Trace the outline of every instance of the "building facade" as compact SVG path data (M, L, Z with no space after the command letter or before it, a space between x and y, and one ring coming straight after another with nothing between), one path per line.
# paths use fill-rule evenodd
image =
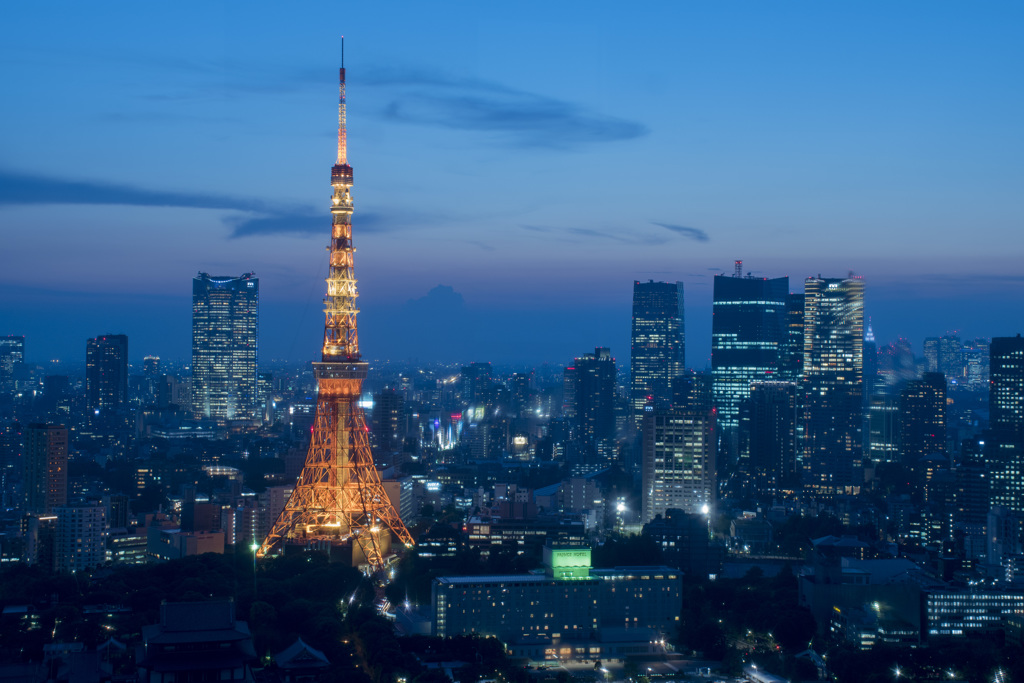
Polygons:
M668 408L672 403L672 381L685 370L684 283L651 282L645 283L635 281L633 291L631 346L631 405L634 429L640 427L645 406L649 404L656 408Z
M788 339L787 308L789 282L787 277L773 279L741 277L739 265L734 276L719 275L714 278L712 335L712 369L714 398L724 453L735 459L738 452L738 424L741 405L750 395L751 382L779 379L781 363Z
M863 279L851 276L847 278L810 277L805 282L804 387L805 453L804 457L805 485L815 494L856 493L862 481L863 355Z
M673 508L693 514L706 514L714 507L717 485L714 412L691 409L654 410L646 414L643 427L642 492L641 521L645 523Z
M67 503L68 429L62 425L46 424L30 424L25 430L25 449L24 453L25 471L24 483L25 489L25 511L32 514L49 514Z
M201 272L193 280L192 410L195 418L213 420L221 424L236 420L250 421L256 418L257 397L258 321L259 281L251 272L238 277L214 276Z
M128 398L128 339L126 335L117 335L109 334L88 339L86 351L86 384L89 409L100 415L115 413L126 409Z

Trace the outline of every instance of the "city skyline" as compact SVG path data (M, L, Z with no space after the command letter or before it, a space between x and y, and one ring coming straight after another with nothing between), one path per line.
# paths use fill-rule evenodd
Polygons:
M624 13L594 5L546 8L540 18L528 7L406 7L398 19L364 8L311 3L299 11L232 13L227 6L188 10L128 5L86 9L67 3L58 14L27 6L5 10L10 36L1 49L12 106L1 115L8 130L0 176L0 204L8 240L0 310L7 334L26 335L26 360L80 362L84 340L108 332L129 335L133 354L189 357L189 280L194 272L255 272L263 281L260 345L266 359L313 360L326 261L309 258L330 224L320 193L334 119L328 113L342 33L348 34L353 127L352 157L361 174L355 223L360 264L361 330L367 358L569 363L579 350L605 345L617 359L627 359L632 281L684 281L687 291L687 365L703 369L710 354L711 280L739 258L762 277L865 277L865 310L881 343L906 335L917 353L924 340L956 327L964 338L1013 335L1024 325L1018 301L1022 279L1014 231L1024 214L1018 199L1024 96L1008 87L1024 60L1024 49L1015 38L1024 10L1011 4L990 5L985 13L954 5L761 6L655 5Z

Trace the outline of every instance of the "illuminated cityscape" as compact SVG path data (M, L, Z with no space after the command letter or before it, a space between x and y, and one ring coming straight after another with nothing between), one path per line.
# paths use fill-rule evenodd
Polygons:
M1024 358L1019 189L1024 93L1011 87L1024 64L1024 9L1015 6L867 5L593 5L339 7L317 1L281 12L258 0L250 7L11 7L1 56L9 68L4 167L0 171L5 286L0 307L0 678L28 683L241 681L265 683L574 683L1024 681ZM357 211L352 156L361 172Z

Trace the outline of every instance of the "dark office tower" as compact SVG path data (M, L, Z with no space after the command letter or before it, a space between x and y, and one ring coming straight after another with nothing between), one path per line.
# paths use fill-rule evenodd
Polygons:
M737 274L733 276L718 275L714 279L712 335L712 363L713 391L723 451L731 463L738 450L738 422L740 406L749 397L751 382L779 379L780 375L780 356L788 339L787 310L789 277L770 279L739 276L740 262L737 262Z
M805 444L804 465L807 485L812 493L827 495L839 493L854 493L862 480L862 422L863 322L863 280L852 276L846 279L813 277L805 281L805 342L804 346Z
M800 482L796 446L797 406L798 388L796 383L778 381L752 382L750 396L741 408L740 427L740 459L739 468L747 488L747 493L757 498L772 498L799 490Z
M128 339L126 335L104 335L88 340L86 352L86 382L88 406L90 410L97 411L101 414L112 414L125 408L127 404L128 394Z
M510 389L513 414L517 416L525 416L533 410L534 404L534 374L532 371L523 373L514 373L510 380Z
M564 368L563 375L563 397L562 414L570 423L574 423L576 416L577 368L574 365Z
M899 401L894 397L883 395L875 395L870 398L868 409L869 442L869 456L873 463L884 463L897 462L899 458L899 439L900 435L899 420Z
M393 389L386 389L373 396L373 406L371 416L373 443L375 447L374 460L378 465L387 464L392 465L396 464L394 456L402 450L407 430L407 419L405 414L404 397Z
M990 342L990 390L989 397L990 429L985 446L991 474L991 505L1004 507L1013 512L1024 512L1024 431L1024 338L1019 335L1015 337L995 337Z
M708 514L714 507L717 482L714 429L714 417L711 410L667 409L646 412L642 428L643 439L642 474L642 522L650 522L657 515L665 515L668 509L679 509L692 514Z
M714 405L712 386L712 377L710 372L704 371L700 372L688 371L676 378L673 383L673 407L703 410L711 410Z
M968 389L975 391L989 391L989 368L990 352L988 339L979 338L971 341L965 342L962 350L965 369L965 383Z
M201 272L193 280L192 410L195 418L215 420L219 425L234 420L250 421L255 417L257 394L258 325L259 280L250 272L238 277L214 276Z
M143 364L143 374L148 377L160 377L160 357L149 355L144 357Z
M67 503L68 430L63 425L43 424L30 424L25 431L24 474L25 507L27 513L48 514Z
M878 377L878 350L870 319L869 317L864 340L863 353L863 377L864 399L865 405L869 405L871 397L875 394L876 385Z
M24 352L25 340L24 336L9 335L0 337L0 392L11 392L14 388L15 369L24 363Z
M468 405L485 404L492 399L492 365L488 362L476 362L463 367L460 374L460 390L463 403Z
M935 337L929 337L924 340L923 347L923 354L925 361L925 372L939 372L939 338Z
M959 383L963 378L964 370L961 339L955 335L945 335L938 340L938 372L944 374L947 381Z
M574 365L575 387L575 436L583 448L585 461L591 464L610 462L614 457L615 423L614 406L615 402L616 364L608 348L598 347L593 354L586 354L575 359Z
M878 375L877 382L879 391L885 391L896 392L906 382L916 378L918 373L914 356L909 340L902 337L881 348L878 353Z
M912 472L914 489L919 494L924 494L927 487L926 476L930 469L926 464L932 456L937 454L946 458L945 429L946 385L945 378L942 373L924 373L922 379L909 382L900 394L900 441L901 461Z
M657 409L666 408L672 404L672 381L684 371L685 361L684 294L683 283L651 282L645 283L635 281L633 293L631 347L631 407L634 428L639 428L645 408L648 404Z
M789 293L787 297L786 316L786 339L780 362L780 378L785 381L799 382L803 375L804 333L804 293Z

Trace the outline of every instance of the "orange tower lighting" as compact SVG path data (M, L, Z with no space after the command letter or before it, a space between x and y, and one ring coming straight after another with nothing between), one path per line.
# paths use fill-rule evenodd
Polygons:
M314 547L323 544L351 544L355 559L358 552L375 571L383 570L393 532L400 542L412 547L413 540L385 492L372 457L364 414L357 404L368 365L360 357L356 319L357 288L354 273L351 217L353 212L352 196L353 170L347 159L345 72L343 61L340 73L339 122L337 160L332 169L332 224L329 272L325 302L325 324L321 362L313 363L318 387L316 414L305 464L287 504L257 552L258 557L279 553L287 542Z

